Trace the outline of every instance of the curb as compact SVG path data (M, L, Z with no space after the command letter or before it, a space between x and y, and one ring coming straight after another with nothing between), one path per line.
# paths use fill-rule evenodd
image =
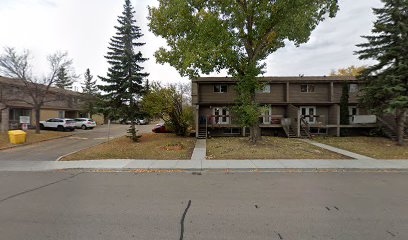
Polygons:
M95 147L102 144L106 143L115 139L118 138L122 137L123 136L119 136L117 137L113 137L109 139L111 140L104 141L87 147L71 152L63 155L57 158L55 161L59 161L64 162L66 161L61 161L61 159L70 155L74 154L83 150L84 150ZM83 160L74 160L77 161L85 161ZM69 162L71 161L67 161L65 162ZM102 159L101 161L103 161Z

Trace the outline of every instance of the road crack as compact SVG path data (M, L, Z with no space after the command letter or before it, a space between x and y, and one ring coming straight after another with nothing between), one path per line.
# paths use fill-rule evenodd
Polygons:
M187 205L186 209L185 209L180 222L181 225L180 240L183 240L184 234L184 222L187 212L191 205L191 200L189 200Z
M37 187L20 192L16 194L14 194L5 198L1 199L0 198L0 203L2 203L13 198L29 193L46 187L62 182L73 178L77 176L82 173L83 172L81 172L59 180L53 182Z

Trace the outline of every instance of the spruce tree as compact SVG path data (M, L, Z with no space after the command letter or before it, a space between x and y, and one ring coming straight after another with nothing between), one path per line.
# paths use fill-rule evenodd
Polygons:
M84 82L82 86L83 92L86 95L87 99L83 107L84 112L88 114L92 119L92 115L96 113L97 112L96 108L97 102L99 98L98 93L98 88L96 82L96 80L93 80L93 74L92 76L89 68L85 71L84 78Z
M147 60L140 51L136 51L136 48L143 46L145 44L137 40L143 36L140 28L136 25L136 21L134 16L135 12L130 1L131 0L125 0L124 9L121 16L117 17L119 25L114 27L117 31L115 36L111 37L106 58L110 66L107 73L107 77L99 77L105 84L98 87L105 93L103 96L105 104L105 111L110 118L123 118L131 121L131 126L128 132L133 141L137 141L137 137L134 119L142 117L143 114L140 109L140 101L145 92L145 79L149 74L144 72L141 64Z
M385 4L383 8L374 8L373 10L377 18L372 31L373 36L363 36L368 42L357 45L363 49L356 52L360 59L374 59L377 63L367 68L363 73L360 78L366 81L366 86L363 90L362 102L371 109L378 113L390 112L396 115L398 144L403 146L404 142L403 138L406 115L408 104L408 0L381 0Z
M97 88L96 80L93 80L93 75L91 75L90 71L89 67L85 72L84 77L85 80L82 86L83 92L84 93L90 95L96 95L98 91L98 86Z
M69 74L66 68L65 67L61 67L58 72L57 77L55 82L55 86L62 89L72 89L72 86L74 82L74 77L69 75Z
M342 90L342 94L340 100L340 124L343 125L347 125L350 123L349 118L349 86L347 82L344 82L343 85ZM344 129L341 129L341 135L343 136L348 135L348 131L346 128L342 128Z

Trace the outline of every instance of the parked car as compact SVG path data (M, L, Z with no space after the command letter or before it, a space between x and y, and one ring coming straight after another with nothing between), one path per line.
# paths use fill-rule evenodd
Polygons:
M149 123L150 122L146 119L135 119L133 122L138 125L145 125ZM130 120L121 119L118 121L122 124L131 124L132 121Z
M89 129L94 129L92 128L96 127L96 123L93 119L89 118L76 118L74 119L75 123L75 127L78 128L80 128L84 130Z
M152 130L152 132L157 133L168 133L172 132L171 130L167 129L166 128L164 124L157 124Z
M40 121L40 128L43 129L52 129L60 131L66 131L64 130L74 131L75 129L75 122L73 119L59 118L52 118L45 121Z
M149 123L148 119L136 119L136 123L139 125L145 125Z

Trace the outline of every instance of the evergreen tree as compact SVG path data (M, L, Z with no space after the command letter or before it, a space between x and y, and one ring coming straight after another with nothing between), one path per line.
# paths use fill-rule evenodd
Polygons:
M373 59L377 61L375 65L368 67L362 74L361 79L366 80L366 86L363 90L362 102L371 109L378 113L390 112L396 115L398 144L402 146L404 142L403 137L406 114L408 106L408 0L381 0L385 4L383 8L378 8L372 9L378 18L374 25L372 32L373 36L363 36L368 42L356 46L363 48L356 52L360 59Z
M91 95L96 95L98 91L98 86L97 88L96 80L93 80L93 75L91 75L90 71L89 67L84 74L84 78L85 80L83 86L82 84L83 93Z
M72 89L72 86L74 82L74 76L69 74L69 73L65 67L61 67L58 72L57 77L55 82L55 86L62 89Z
M117 17L119 25L114 27L117 31L115 36L112 37L108 48L109 50L106 57L110 66L108 70L107 77L99 77L105 84L98 87L106 94L103 95L105 106L105 110L109 117L114 118L121 118L131 120L131 126L129 132L133 141L137 141L134 119L141 118L143 114L140 109L140 101L145 92L145 79L149 74L141 71L144 69L140 64L147 60L139 50L137 53L135 48L143 46L145 43L136 41L143 36L139 27L135 25L136 21L134 16L135 12L131 4L130 0L125 0L124 9L121 16Z
M342 90L342 94L340 100L340 124L343 125L347 125L350 123L349 118L349 108L348 110L349 104L349 86L347 82L344 82L343 85ZM348 130L344 128L345 129L341 129L341 135L343 136L348 134Z
M83 111L88 114L91 119L93 114L97 113L97 103L99 99L98 88L96 82L96 80L93 80L93 75L91 75L90 70L88 67L84 75L84 82L82 86L83 92L83 94L85 94L87 98L87 100L83 106Z

